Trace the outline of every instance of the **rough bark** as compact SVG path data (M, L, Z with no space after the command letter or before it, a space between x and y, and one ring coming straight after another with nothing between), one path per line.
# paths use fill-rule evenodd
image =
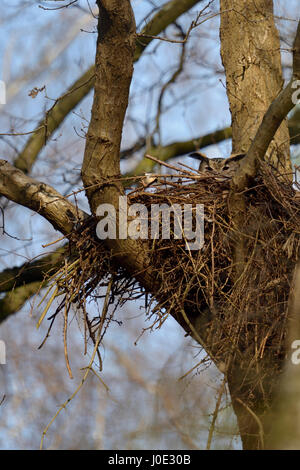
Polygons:
M118 212L119 198L123 193L123 188L120 178L120 147L124 118L128 102L129 90L132 77L135 46L135 20L129 0L121 2L117 1L99 0L99 19L96 58L95 91L91 119L86 139L86 145L82 170L82 178L92 213L95 216L98 205L107 203L112 204ZM124 240L118 239L107 241L113 253L127 268L132 273L143 272L143 277L147 279L146 272L149 261L141 243L137 241L128 239Z
M98 35L96 57L95 90L91 119L86 139L86 145L84 159L82 167L82 177L93 214L95 214L97 207L100 203L110 202L115 205L118 197L122 193L121 182L109 182L109 180L117 180L120 176L120 162L119 157L124 118L128 103L129 89L133 72L133 59L135 48L135 21L129 0L122 2L102 0L97 2L99 9ZM100 188L101 183L104 187Z
M270 419L272 422L272 429L267 441L267 446L269 449L296 450L300 450L300 410L299 406L300 386L300 378L299 357L299 349L300 327L300 262L295 269L293 284L291 291L289 311L289 332L287 346L289 353L285 368L280 381L274 407ZM296 340L296 348L292 346Z
M51 223L55 229L66 235L70 233L78 221L84 219L86 215L84 212L77 208L53 188L46 184L29 177L4 160L0 160L0 195L4 196L9 199L32 210L41 215Z
M91 119L86 141L86 146L82 171L82 177L93 215L95 215L99 204L110 203L118 210L119 204L119 196L124 194L123 187L120 180L120 145L123 126L123 122L128 101L129 90L133 69L135 39L135 23L132 10L128 0L121 3L117 1L99 0L100 17L99 22L99 35L96 54L96 67L95 92ZM110 249L115 262L120 264L141 283L145 290L155 296L159 290L162 281L153 275L148 250L148 244L128 238L124 240L118 238L114 240L108 239L104 241ZM187 332L191 335L191 324L194 331L193 335L205 348L205 341L206 327L209 320L206 313L199 314L191 319L175 318Z
M274 21L272 0L259 0L255 1L241 0L221 0L221 26L220 31L222 60L226 71L227 92L232 118L232 142L233 152L247 152L256 134L258 128L269 106L282 89L283 84L281 64L279 36ZM286 119L276 133L267 153L273 165L284 173L291 171L289 155L289 135Z
M93 216L99 204L110 202L117 208L119 196L124 193L120 178L119 154L123 123L126 110L135 54L135 30L134 19L129 0L98 0L100 15L96 59L95 94L82 171L82 175ZM257 2L235 1L235 11L224 11L230 9L232 2L222 0L222 19L221 32L223 60L227 74L228 87L233 121L233 151L248 150L266 110L282 87L279 51L276 47L277 34L274 28L270 1L257 0ZM27 177L6 162L0 161L0 193L13 200L40 213L50 221L54 227L66 234L72 229L78 216L77 209L52 188ZM264 444L265 421L265 403L256 387L250 403L243 398L248 392L250 383L257 378L254 369L246 381L237 361L233 361L228 372L228 381L245 448L262 448ZM142 242L131 240L108 240L108 244L114 257L154 295L160 281L153 278L148 254ZM275 151L271 160L279 167L279 160L283 168L288 169L285 137L286 129L283 124L282 133L277 133L273 144ZM209 310L190 320L196 332L192 336L205 347L206 324L209 320ZM243 246L239 245L236 252L239 263L243 264ZM186 331L191 332L190 326L182 319L176 318ZM253 80L257 85L251 100L249 89L253 88ZM264 379L264 389L268 389L270 376ZM240 38L234 36L234 31L239 34L245 25L245 31ZM237 46L237 54L233 54L232 40ZM21 304L25 299L20 285ZM270 357L264 358L270 368ZM269 37L275 35L275 42ZM248 52L246 44L251 46ZM261 75L260 66L264 71Z
M255 176L260 162L264 157L269 147L273 137L280 128L288 113L292 110L295 105L292 98L295 88L300 77L300 22L299 22L293 46L293 71L291 79L287 85L272 102L264 116L251 145L246 158L233 179L233 186L237 190L243 190L247 185ZM286 159L290 156L287 153Z
M229 200L233 228L238 229L243 226L243 220L246 209L243 194L238 192L245 189L251 179L255 177L260 161L265 158L281 173L291 172L291 165L289 155L289 137L286 116L293 106L291 99L291 83L281 92L283 82L282 77L278 33L274 24L273 5L271 0L248 1L244 0L221 0L221 52L227 80L227 91L232 117L233 152L242 151L249 153L232 180L232 191ZM228 383L233 405L237 417L244 449L262 449L265 445L265 440L270 430L269 410L274 402L274 391L279 379L278 373L272 373L272 365L277 371L283 368L282 357L275 358L270 350L257 364L246 368L240 367L241 358L236 355L232 361L228 373ZM235 283L239 284L245 265L244 237L235 230L232 234L235 272ZM297 69L298 53L294 51L294 65Z

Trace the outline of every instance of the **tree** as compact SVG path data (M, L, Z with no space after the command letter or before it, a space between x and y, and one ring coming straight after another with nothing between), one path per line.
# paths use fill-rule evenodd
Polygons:
M272 0L245 1L220 0L220 24L221 53L226 75L226 85L233 127L205 136L198 146L196 141L181 142L163 147L160 142L144 137L131 149L121 153L121 140L134 65L148 46L169 25L174 23L179 31L181 50L179 65L167 84L161 89L155 131L159 133L161 104L166 87L177 79L182 67L186 45L192 32L201 22L207 6L198 13L186 32L176 22L178 17L200 2L193 0L172 0L163 5L140 34L136 34L135 18L130 1L97 0L99 11L95 67L84 74L50 109L12 165L3 159L0 163L0 194L11 201L29 208L47 219L68 241L68 245L43 258L20 267L3 271L0 276L2 291L9 293L1 301L1 321L13 313L43 285L49 284L49 274L58 273L54 295L61 294L63 299L52 319L62 312L65 318L64 335L66 345L68 314L75 302L85 311L86 328L95 344L95 355L112 316L108 316L108 306L125 294L150 296L155 305L156 321L164 322L166 315L172 315L187 333L204 348L224 376L222 391L227 382L245 450L272 447L271 419L288 351L288 336L289 294L299 251L299 234L297 230L299 201L292 187L290 155L290 136L296 136L295 115L287 122L286 117L293 107L294 84L300 79L300 25L297 30L293 44L292 76L288 84L283 87L279 37L274 21ZM154 168L158 158L160 162L232 136L233 153L244 152L246 156L230 181L219 183L217 177L208 179L183 171L176 176L189 177L189 186L176 182L175 189L159 176L159 193L165 202L187 197L189 203L205 203L210 217L205 226L205 250L183 253L182 244L158 242L119 236L100 241L95 237L98 206L112 204L118 216L120 196L127 194L128 180ZM85 139L85 148L81 176L89 206L89 215L48 184L42 183L28 175L44 145L75 105L93 88L94 92L92 113ZM85 303L100 285L106 288L103 310L96 323L89 319ZM144 159L133 174L121 176L119 159L142 149L153 158ZM130 202L144 202L150 197L143 185L133 192ZM157 202L152 192L152 201Z

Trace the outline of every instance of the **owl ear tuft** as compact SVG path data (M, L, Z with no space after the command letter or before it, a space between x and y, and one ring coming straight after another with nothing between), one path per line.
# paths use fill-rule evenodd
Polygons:
M187 156L194 158L203 162L204 161L208 161L209 159L204 153L198 152L195 152L191 153Z
M246 153L237 153L235 154L231 154L227 159L227 160L234 161L238 161L245 157L246 155Z

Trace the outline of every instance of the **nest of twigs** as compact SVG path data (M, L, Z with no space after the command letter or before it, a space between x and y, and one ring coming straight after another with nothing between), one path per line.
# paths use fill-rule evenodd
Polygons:
M98 347L118 305L126 301L144 297L147 313L152 320L151 326L159 326L169 314L173 315L195 339L199 340L218 365L226 362L229 357L238 357L241 369L249 369L249 364L268 363L273 375L279 357L283 359L286 353L285 342L287 328L288 300L294 267L299 257L300 235L300 197L292 185L273 173L269 167L265 166L251 188L244 192L245 208L241 224L237 227L233 224L228 196L230 181L219 181L217 175L201 175L197 172L182 170L170 175L158 175L156 181L149 186L142 181L128 190L129 203L141 203L150 208L150 204L204 204L204 246L199 250L186 250L184 239L179 240L158 238L145 241L151 257L151 268L160 286L155 292L145 292L144 286L128 275L124 269L115 264L109 249L96 236L96 221L91 218L80 225L72 237L71 247L72 255L53 280L56 290L55 296L63 294L63 299L52 318L52 322L61 311L66 315L72 305L81 308L87 334ZM236 277L235 250L237 240L242 240L244 264L240 274ZM101 313L89 317L89 301L97 301L104 298L104 307ZM205 339L199 337L199 327L201 321L206 332Z

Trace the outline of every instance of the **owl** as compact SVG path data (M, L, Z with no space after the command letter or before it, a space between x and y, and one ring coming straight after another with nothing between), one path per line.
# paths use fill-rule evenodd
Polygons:
M222 181L232 177L239 165L240 160L242 159L247 155L244 153L231 154L228 158L209 158L204 154L200 152L194 152L188 155L191 157L200 160L199 168L198 171L203 172L212 172L220 174L220 172L223 176Z

